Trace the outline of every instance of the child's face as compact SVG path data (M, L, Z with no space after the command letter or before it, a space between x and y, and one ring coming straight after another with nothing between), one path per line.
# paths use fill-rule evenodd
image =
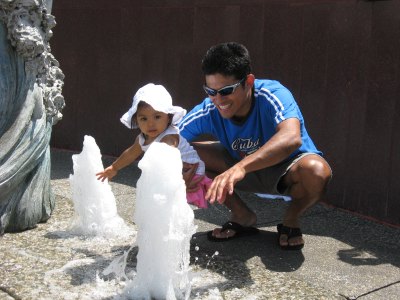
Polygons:
M170 118L168 114L154 110L150 105L145 104L139 106L137 112L136 117L137 125L143 134L147 135L149 138L154 139L164 131L168 126L170 122Z

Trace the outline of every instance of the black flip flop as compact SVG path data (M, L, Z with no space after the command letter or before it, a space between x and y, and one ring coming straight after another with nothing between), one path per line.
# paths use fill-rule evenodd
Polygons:
M295 228L286 226L282 224L278 224L277 226L278 236L278 243L283 250L301 250L304 246L304 242L303 244L295 245L289 245L289 244L285 246L280 245L280 238L282 234L286 235L288 236L287 241L292 238L297 237L302 237L302 233L300 228Z
M218 238L214 236L213 235L213 231L208 231L207 236L208 240L215 242L223 242L231 240L235 238L254 235L259 233L259 229L250 226L250 227L243 226L235 222L229 221L222 225L221 233L228 230L232 230L236 232L233 236L225 238Z

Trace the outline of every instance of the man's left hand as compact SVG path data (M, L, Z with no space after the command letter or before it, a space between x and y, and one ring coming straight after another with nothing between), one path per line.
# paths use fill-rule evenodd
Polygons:
M215 177L210 187L207 192L205 197L210 203L214 203L216 201L221 204L226 200L226 194L232 195L234 190L234 185L239 181L243 179L246 173L245 169L237 164L232 167L223 173Z

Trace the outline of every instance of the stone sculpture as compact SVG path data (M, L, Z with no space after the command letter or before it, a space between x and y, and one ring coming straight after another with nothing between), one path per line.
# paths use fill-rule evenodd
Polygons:
M54 208L54 197L51 191L50 182L50 151L49 142L53 125L62 117L61 111L65 105L62 90L64 76L57 61L50 52L49 40L53 34L51 30L55 25L55 18L49 14L53 0L0 0L0 236L6 232L16 232L33 228L39 223L48 220Z

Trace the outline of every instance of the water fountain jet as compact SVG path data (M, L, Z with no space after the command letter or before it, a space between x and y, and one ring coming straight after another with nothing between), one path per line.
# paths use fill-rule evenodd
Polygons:
M137 274L133 281L126 286L125 293L130 299L188 299L191 291L190 273L190 240L196 229L194 225L194 214L186 199L186 187L182 175L182 163L179 150L163 143L154 142L146 152L139 164L142 173L137 184L137 194L134 221L138 227L137 242L139 249L137 257Z
M84 139L82 153L72 155L74 174L69 177L72 190L72 197L75 211L71 226L71 231L76 234L90 236L102 236L106 237L121 236L129 236L133 231L129 229L122 218L118 215L115 198L108 181L101 182L96 178L95 174L104 169L102 164L100 151L93 137L86 135Z

